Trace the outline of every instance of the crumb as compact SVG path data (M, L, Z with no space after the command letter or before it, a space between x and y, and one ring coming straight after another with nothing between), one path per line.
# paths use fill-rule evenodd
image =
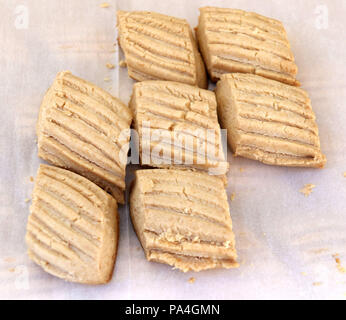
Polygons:
M346 269L340 264L339 265L338 263L337 268L340 273L346 273Z
M192 278L189 278L188 282L192 284L193 283L195 282L195 278L194 277L190 277Z
M32 176L30 176L29 180L30 178L30 182L34 182L34 177Z
M28 199L27 197L25 200L26 203L30 201L29 197Z
M346 170L343 174L344 177L346 177Z
M108 82L112 80L108 77L105 77L104 80L106 82Z
M306 276L307 276L307 273L305 272L301 272L301 275Z
M110 69L114 69L115 67L115 65L110 63L108 63L107 62L106 67Z
M12 273L15 272L15 268L9 268L8 271Z
M103 3L101 3L100 6L102 8L107 8L111 5L109 3L105 2Z
M341 261L339 257L339 254L337 253L335 254L333 254L332 257L334 258L337 265L338 266L336 266L339 272L342 273L346 273L346 269L341 265Z
M300 189L299 192L303 193L305 197L308 197L313 190L314 187L315 189L316 185L312 184L305 184L304 188Z
M322 282L313 282L313 286L318 286L322 285Z
M127 65L126 61L122 60L119 62L119 66L123 68L127 66Z
M266 236L266 233L263 233L263 236Z
M243 168L239 168L240 173L241 172L244 172L244 169Z
M326 248L323 248L319 249L311 250L312 253L317 254L318 254L328 251L328 249Z
M235 197L235 193L233 192L230 196L230 200L233 201L234 201Z
M12 263L15 262L15 258L8 257L4 259L4 262L8 263Z

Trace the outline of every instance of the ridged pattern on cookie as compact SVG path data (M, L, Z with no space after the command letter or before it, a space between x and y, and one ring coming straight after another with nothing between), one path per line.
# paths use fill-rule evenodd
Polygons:
M167 80L180 82L205 88L207 87L207 82L205 68L190 27L186 20L172 17L152 12L136 11L132 12L118 11L117 15L119 31L119 43L124 52L128 70L129 76L138 81L149 80Z
M128 149L129 135L125 133L130 127L132 115L128 107L108 93L86 81L74 76L69 72L60 72L45 96L41 106L39 120L37 125L38 145L38 152L40 157L55 165L69 169L86 177L112 194L118 202L123 203L123 191L125 187L125 178L126 158Z
M168 264L185 272L190 270L197 271L214 268L228 268L237 267L235 243L227 198L223 183L219 178L199 172L159 169L143 170L136 171L136 179L130 196L131 216L135 229L149 261L154 261Z
M203 170L213 170L215 174L222 175L228 171L228 164L225 160L220 133L220 128L217 117L217 111L215 95L213 92L184 84L166 81L144 81L134 85L130 106L134 115L134 125L139 135L139 145L142 164L158 167L168 167L193 168ZM155 154L155 148L164 150L162 155ZM159 137L155 138L153 133L157 133ZM163 163L159 163L161 158Z
M208 7L200 8L199 24L197 30L197 36L200 48L210 75L213 81L219 79L222 74L236 72L250 73L255 74L289 84L299 86L299 82L295 78L297 73L297 69L287 36L284 28L281 22L255 13L232 9L227 9Z
M323 167L326 161L325 156L321 153L319 136L314 114L308 94L304 90L255 75L235 73L223 75L217 85L216 92L220 122L223 128L228 129L228 141L235 154L260 161L268 164L288 166L317 167Z
M29 257L47 272L69 281L93 284L105 283L110 280L113 270L117 250L118 232L118 222L117 203L112 197L93 183L81 176L69 171L59 168L41 164L36 178L29 218L28 218L26 239Z

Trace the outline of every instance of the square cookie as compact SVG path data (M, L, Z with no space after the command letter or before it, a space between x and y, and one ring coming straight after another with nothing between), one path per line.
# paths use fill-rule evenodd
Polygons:
M325 156L321 153L318 129L308 94L302 89L254 75L236 73L223 75L217 85L216 92L219 116L222 127L227 129L228 141L230 146L235 154L241 156L273 165L307 167L323 167L326 161Z
M222 179L199 172L177 170L156 169L152 170L136 170L136 178L130 196L130 207L131 217L135 230L145 252L146 258L150 261L168 264L184 272L191 271L198 271L216 268L231 268L238 267L234 236L227 198Z
M130 12L122 11L118 11L117 15L117 19L119 34L119 43L124 53L128 70L129 77L139 81L148 80L167 80L185 83L203 88L207 88L208 84L206 74L205 67L189 24L185 19L180 19L153 12L136 11Z
M216 99L214 92L181 83L162 81L145 81L134 84L130 105L134 115L134 126L139 136L139 148L142 165L147 165L162 168L191 168L206 171L211 174L222 175L227 174L228 166L223 149L221 133L217 117ZM225 146L227 149L226 136L225 136Z
M68 281L90 284L102 284L107 282L111 279L117 252L118 236L118 222L117 203L112 197L96 185L85 178L72 172L56 167L41 164L36 177L32 203L27 225L26 241L28 248L28 254L30 258L47 272L53 275Z
M202 54L212 81L217 81L222 74L235 72L250 73L258 75L292 85L299 86L299 82L296 79L297 67L294 61L294 57L289 44L285 30L281 22L255 13L240 10L209 7L200 8L199 24L196 31L200 49Z
M129 138L130 140L129 130L132 119L132 114L128 107L119 100L100 88L67 72L60 72L46 94L42 102L37 126L38 146L38 155L43 159L57 166L71 170L84 176L112 194L118 203L124 203L125 175Z

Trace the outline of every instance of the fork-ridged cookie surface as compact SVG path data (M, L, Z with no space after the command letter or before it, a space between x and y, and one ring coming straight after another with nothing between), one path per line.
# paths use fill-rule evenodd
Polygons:
M119 203L124 203L123 191L125 188L125 173L129 136L125 133L130 127L132 115L128 107L119 100L100 88L73 75L69 72L60 72L44 98L41 107L37 128L39 157L55 165L69 169L86 177L112 194Z
M215 268L230 268L237 267L235 243L227 197L222 180L214 176L210 176L205 173L179 170L156 169L152 170L136 170L136 179L130 195L130 208L132 221L138 237L142 245L148 260L168 264L183 271L198 271Z
M100 284L108 282L112 275L117 251L118 233L118 221L117 204L114 198L93 183L81 176L67 170L46 165L41 165L36 178L29 218L28 218L26 239L29 257L47 272L55 276L70 281L91 284Z
M229 144L235 154L241 156L260 161L267 164L287 166L316 167L323 167L326 161L325 156L321 153L319 136L314 114L308 94L304 90L255 75L235 73L223 75L217 84L216 93L218 105L219 117L222 127L227 129Z
M297 69L287 36L284 28L281 22L255 13L234 9L228 9L209 7L200 8L200 13L199 22L197 30L197 37L200 49L212 80L217 81L222 74L235 72L250 73L255 74L289 84L299 86L299 82L295 78L297 73Z
M139 135L139 146L142 164L155 167L168 168L174 167L179 168L193 168L224 176L228 169L228 165L222 147L220 129L217 117L216 97L213 92L184 84L166 81L145 81L134 84L130 105L134 115L134 126Z
M207 81L205 67L190 27L186 20L172 17L152 12L136 11L132 12L118 11L117 15L119 31L119 43L124 52L129 76L138 81L149 80L167 80L185 83L205 88L207 87Z

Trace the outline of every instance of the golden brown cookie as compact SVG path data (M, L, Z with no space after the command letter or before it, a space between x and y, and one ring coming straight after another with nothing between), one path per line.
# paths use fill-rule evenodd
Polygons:
M297 67L294 61L294 57L289 44L285 30L281 22L255 13L234 9L228 9L209 7L200 8L200 13L199 22L197 30L197 37L200 49L207 67L210 76L213 81L216 81L225 73L239 72L256 74L268 78L280 81L292 85L299 86L299 82L295 79L297 72Z
M211 176L204 173L178 170L156 169L152 170L136 170L136 179L130 197L130 204L131 216L134 227L148 260L168 264L183 271L198 271L215 268L229 268L238 267L235 243L227 197L222 180L215 176Z
M188 22L184 19L180 19L153 12L135 11L131 12L121 11L117 11L117 20L119 32L119 43L124 52L129 76L134 79L139 81L148 80L167 80L185 83L203 88L207 88L207 81L205 69L203 61L197 48L197 45Z
M129 137L129 130L132 119L132 114L128 107L119 100L100 88L67 72L59 72L53 84L47 92L41 105L39 118L37 126L38 146L39 157L53 164L73 171L84 176L112 194L118 203L124 203L123 191L125 187L125 174Z
M142 165L165 168L192 168L207 171L212 174L223 175L227 172L228 168L222 146L220 128L217 118L216 98L214 92L184 84L166 81L145 81L134 84L130 105L134 115L134 126L139 135L139 147Z
M112 275L117 251L118 235L118 222L117 203L112 197L96 185L85 178L74 173L63 169L46 165L41 165L38 171L33 192L33 199L28 220L26 239L29 257L47 272L55 276L69 281L90 284L102 284L108 282Z
M217 84L216 93L218 105L219 117L222 127L227 129L228 139L229 144L235 154L241 156L273 165L308 167L323 167L326 161L325 157L321 152L318 130L308 94L302 89L254 75L235 73L223 75Z

